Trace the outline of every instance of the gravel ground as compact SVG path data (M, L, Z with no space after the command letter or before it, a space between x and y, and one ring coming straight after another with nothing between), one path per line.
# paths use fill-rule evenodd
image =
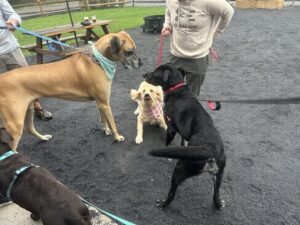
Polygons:
M113 138L104 136L97 119L99 115L94 102L81 103L64 101L55 99L43 99L43 106L54 114L54 120L47 122L36 120L36 127L40 132L53 134L53 139L48 142L43 142L25 133L18 150L32 158L33 162L46 167L68 186L74 189L89 201L101 208L138 224L151 225L196 225L200 224L223 225L300 225L299 209L300 205L300 172L299 105L265 105L223 104L221 111L209 111L222 135L225 145L228 159L221 191L227 206L220 211L214 209L212 199L213 188L211 178L207 175L191 178L180 186L176 199L166 210L157 209L155 201L166 196L170 183L170 176L176 162L147 156L148 151L164 145L164 131L154 126L145 126L144 135L144 143L138 146L134 142L136 131L136 118L133 114L137 104L130 100L129 94L130 88L137 88L145 71L152 71L155 65L160 35L143 33L141 27L129 31L135 41L144 64L138 71L125 70L119 65L112 88L111 104L117 125L120 131L126 138L124 143L113 143ZM281 10L237 10L229 27L221 37L215 40L214 48L220 55L219 62L211 62L202 91L201 98L226 99L252 99L300 96L300 65L299 61L300 49L299 41L300 19L299 7L291 7ZM170 50L166 41L164 52L164 61ZM178 138L173 145L179 144Z

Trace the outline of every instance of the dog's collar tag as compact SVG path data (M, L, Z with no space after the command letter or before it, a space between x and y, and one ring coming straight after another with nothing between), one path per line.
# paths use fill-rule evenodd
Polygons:
M11 150L7 152L0 156L0 161L1 161L15 154L17 154L17 153Z
M93 55L100 64L102 68L103 68L106 74L110 80L113 80L116 70L116 62L114 62L105 57L96 49L95 45L91 42L88 43L92 46L91 47Z

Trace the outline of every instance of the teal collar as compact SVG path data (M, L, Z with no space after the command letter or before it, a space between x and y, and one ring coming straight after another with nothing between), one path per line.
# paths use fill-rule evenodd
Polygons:
M12 200L11 195L11 191L13 186L17 179L20 175L21 174L29 169L33 167L40 167L32 164L29 165L25 166L24 166L18 169L14 172L14 175L12 180L6 192L6 196L11 202Z
M96 49L95 45L91 42L88 43L92 46L91 47L92 53L95 58L95 59L101 66L104 70L106 74L110 80L113 80L116 70L116 67L117 63L113 61L110 60L104 56Z
M0 161L1 161L15 154L17 154L17 153L11 150L7 152L2 155L0 155Z

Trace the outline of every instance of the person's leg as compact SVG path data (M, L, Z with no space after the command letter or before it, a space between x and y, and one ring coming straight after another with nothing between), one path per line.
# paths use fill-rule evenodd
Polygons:
M3 57L1 55L0 58L0 76L3 73L8 71L8 69L5 63L5 61ZM2 205L3 207L5 203L9 202L8 198L0 193L0 208Z
M6 65L5 60L3 57L3 56L0 55L0 75L3 73L8 71L8 69Z
M12 70L17 68L22 67L28 66L27 62L20 48L18 48L6 55L6 63L8 70ZM49 112L43 109L40 103L40 101L39 99L35 99L33 102L35 114L38 117L43 120L51 120L52 118L52 114Z
M204 81L209 62L208 56L202 57L204 58L194 59L185 59L176 57L172 55L168 58L170 62L175 64L177 68L182 68L186 73L186 82L188 86L192 92L196 97L200 95L200 89Z
M196 97L200 95L200 90L202 85L204 81L208 66L209 62L208 56L205 56L205 57L197 59L192 59L190 60L191 64L188 66L190 66L190 70L188 74L187 72L186 81L188 86L189 86L193 93Z

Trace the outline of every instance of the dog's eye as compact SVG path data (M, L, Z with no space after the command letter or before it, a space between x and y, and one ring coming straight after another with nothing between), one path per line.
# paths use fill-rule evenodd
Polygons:
M150 92L153 92L152 88L151 90L150 88Z
M145 93L145 90L143 90L143 93Z

